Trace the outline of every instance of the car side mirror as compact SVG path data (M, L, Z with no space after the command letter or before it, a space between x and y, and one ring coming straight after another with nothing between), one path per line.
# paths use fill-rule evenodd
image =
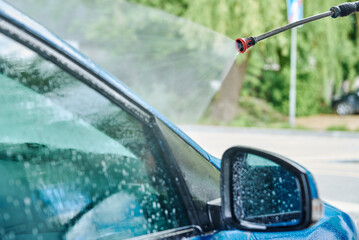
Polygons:
M299 230L307 227L321 218L323 213L323 204L313 192L313 187L316 193L315 183L308 171L299 165L284 157L267 152L245 147L234 147L229 149L224 153L221 164L221 199L222 219L227 228L232 228L255 231L268 231Z

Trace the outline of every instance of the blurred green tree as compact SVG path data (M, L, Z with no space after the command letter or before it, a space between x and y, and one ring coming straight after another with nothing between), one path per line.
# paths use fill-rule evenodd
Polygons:
M304 26L298 30L297 106L297 115L301 116L315 114L322 111L323 107L329 106L333 92L338 90L345 79L353 82L359 69L358 52L356 45L358 38L358 15L345 18L332 19L326 18ZM184 17L224 34L234 39L238 37L256 36L273 29L288 24L286 0L259 1L255 0L199 0L193 1L187 0L175 1L159 0L155 1L147 0L129 0L131 1L162 9L176 15ZM243 97L251 95L262 98L269 102L277 109L283 113L288 114L289 88L290 32L288 31L258 44L247 53L238 57L238 63L236 80L225 80L222 86L226 89L227 93L222 95L220 90L213 102L214 107L219 101L226 109L230 108L225 98L229 96L237 95L237 100L240 92ZM304 17L309 16L326 11L331 7L344 2L337 0L320 0L314 1L304 0ZM235 117L233 112L229 118ZM236 105L237 101L231 103Z

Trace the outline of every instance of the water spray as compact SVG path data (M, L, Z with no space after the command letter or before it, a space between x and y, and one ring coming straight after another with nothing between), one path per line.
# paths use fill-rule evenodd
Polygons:
M263 34L256 37L240 38L236 39L236 46L239 52L242 53L246 52L250 48L260 41L288 30L298 26L327 17L337 18L338 17L344 17L350 15L359 11L359 1L354 2L350 2L341 4L337 6L333 7L327 12L326 12L309 17L303 19L289 24L271 31Z

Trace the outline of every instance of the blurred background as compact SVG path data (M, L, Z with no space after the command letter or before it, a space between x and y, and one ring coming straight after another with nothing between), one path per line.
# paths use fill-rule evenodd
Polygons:
M359 69L357 48L358 34L358 16L354 15L347 18L335 20L328 18L306 25L298 30L297 107L297 116L307 116L332 112L331 101L334 95L343 91L355 90L358 86L357 73ZM255 125L279 123L280 115L287 116L289 108L290 32L289 31L260 43L246 55L238 57L237 63L242 65L243 82L239 94L239 108L242 108L242 116L249 114L249 119L233 116L223 120L229 121L235 125ZM234 39L238 37L256 36L263 33L288 23L286 1L276 0L268 2L262 1L230 1L226 0L218 1L176 1L172 4L167 1L158 5L141 0L141 3L159 7L175 14L180 15L199 23ZM304 16L309 16L326 11L332 6L339 4L344 1L334 1L320 0L318 1L303 1ZM268 116L261 118L258 112L266 111ZM358 129L359 126L347 126L343 123L349 129ZM298 125L305 127L306 123L299 121ZM307 127L317 127L313 124ZM333 124L338 124L333 120Z
M244 55L237 55L232 40L241 37L256 36L288 23L286 0L261 1L243 0L218 0L214 1L200 0L193 1L187 0L130 0L126 1L70 0L64 4L60 1L28 0L11 0L12 4L40 22L70 43L117 77L158 110L177 123L199 123L252 127L271 127L288 128L290 61L290 31L281 34L261 42ZM358 72L359 68L358 39L358 14L349 17L335 19L327 18L306 25L298 30L297 89L297 128L308 129L359 131L359 122L356 117L349 116L338 118L332 105L333 96L353 91L359 87ZM338 0L320 0L314 1L304 0L304 17L327 11L342 2ZM225 79L235 57L236 62L232 69L231 77Z
M359 55L359 14L337 19L328 18L307 24L298 29L297 90L296 124L294 130L288 130L290 71L290 31L281 34L259 43L244 54L238 55L234 45L234 38L256 36L288 23L286 0L261 1L257 0L85 0L67 0L65 5L62 0L10 0L12 4L51 30L129 86L132 90L171 120L182 125L186 133L219 159L226 148L235 145L245 145L270 150L289 157L303 165L313 172L317 180L322 198L347 212L359 223L359 116L352 113L359 109ZM344 1L337 0L303 0L304 17L324 12ZM338 109L341 99L344 104Z
M337 117L332 106L332 101L335 96L355 90L359 87L358 72L359 68L358 39L358 23L359 15L353 15L347 18L337 19L326 18L306 25L298 29L297 91L297 128L304 129L336 130L359 131L359 119L355 116ZM212 123L238 126L275 127L288 127L287 118L289 107L290 52L290 30L260 43L254 47L245 55L238 56L236 61L239 69L236 80L240 83L222 84L222 88L226 88L223 95L219 90L201 121L205 123ZM186 0L159 1L145 0L130 0L138 3L157 8L200 24L233 39L240 37L256 36L288 23L287 10L287 3L283 0L263 1L241 0L219 0L215 1L199 0L194 1ZM319 0L315 1L303 0L303 7L304 17L310 16L329 10L330 6L335 6L343 2L338 0ZM236 94L237 101L226 100Z

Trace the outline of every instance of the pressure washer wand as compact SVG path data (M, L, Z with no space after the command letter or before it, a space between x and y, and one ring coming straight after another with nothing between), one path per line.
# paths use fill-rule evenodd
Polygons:
M239 52L242 53L246 52L249 48L253 46L260 41L288 30L301 25L314 21L327 17L331 16L332 18L343 17L347 16L359 11L359 1L354 2L347 2L331 8L330 11L319 14L309 17L303 19L289 24L271 31L263 34L256 37L240 38L236 39L236 46Z

